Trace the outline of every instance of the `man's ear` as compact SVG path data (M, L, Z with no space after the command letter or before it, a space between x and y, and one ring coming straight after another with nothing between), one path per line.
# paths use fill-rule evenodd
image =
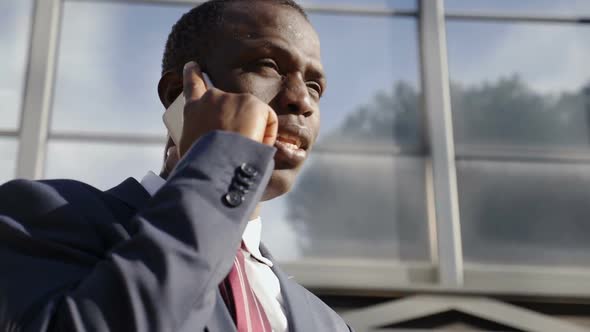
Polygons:
M158 87L158 92L160 100L163 106L167 109L180 94L183 90L183 80L182 76L174 71L166 71L162 76L159 82Z

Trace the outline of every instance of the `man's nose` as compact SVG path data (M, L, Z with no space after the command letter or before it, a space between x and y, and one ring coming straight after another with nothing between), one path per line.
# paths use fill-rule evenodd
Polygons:
M308 88L301 76L297 75L285 77L283 85L279 94L279 108L281 113L288 113L302 115L309 118L316 110L314 102L309 93Z

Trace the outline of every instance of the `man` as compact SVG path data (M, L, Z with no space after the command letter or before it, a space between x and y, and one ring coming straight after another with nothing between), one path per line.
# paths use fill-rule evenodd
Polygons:
M103 192L79 182L68 180L35 181L15 180L0 186L0 299L3 303L0 319L6 328L15 326L27 331L333 331L350 331L342 319L317 298L290 279L272 262L272 257L259 243L261 221L257 214L259 202L277 197L289 190L318 134L319 126L319 100L326 85L320 60L319 39L300 7L290 0L213 0L186 13L174 27L167 44L163 63L164 71L157 90L165 108L183 91L186 101L182 136L177 147L170 141L162 178L150 173L139 183L131 178L111 190ZM206 87L201 74L207 72L218 89Z

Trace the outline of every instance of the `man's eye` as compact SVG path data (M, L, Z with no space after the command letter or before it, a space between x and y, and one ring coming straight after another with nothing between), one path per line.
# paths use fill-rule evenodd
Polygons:
M262 59L257 62L257 65L261 67L266 67L274 70L278 72L279 69L278 66L274 60L270 59Z
M315 94L319 97L321 97L322 93L322 88L320 84L316 82L307 82L306 84L309 89Z

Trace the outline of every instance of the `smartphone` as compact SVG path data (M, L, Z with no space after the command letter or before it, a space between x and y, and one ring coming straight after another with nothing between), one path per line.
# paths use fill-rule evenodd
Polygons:
M165 125L168 130L168 134L172 139L175 145L179 147L179 143L182 133L183 123L184 119L183 114L184 114L185 98L182 92L169 107L163 115L163 121ZM208 74L203 72L203 76L207 89L214 87L212 83Z

